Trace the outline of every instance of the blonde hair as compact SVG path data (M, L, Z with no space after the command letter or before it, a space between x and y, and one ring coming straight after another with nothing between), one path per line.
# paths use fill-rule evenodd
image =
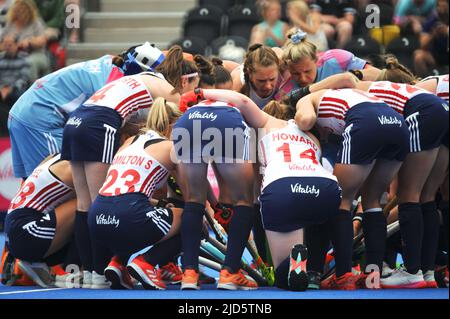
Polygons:
M178 107L175 103L167 102L163 97L158 97L153 103L151 108L147 117L146 125L141 131L141 133L145 133L149 130L152 130L164 136L168 137L170 130L170 125L174 123L182 114Z
M301 0L295 0L297 1L292 1L288 2L288 6L289 10L291 8L297 9L302 19L302 20L306 20L310 11L308 6L306 2Z
M311 60L316 61L317 59L317 47L312 43L306 40L306 33L304 38L299 38L299 33L302 33L301 29L295 28L289 30L287 35L288 39L283 48L283 58L285 62L289 64L291 63L295 64L306 58L310 58Z
M28 9L30 14L27 21L26 20L26 25L30 25L31 24L37 20L39 16L38 10L36 4L31 0L15 0L11 7L10 8L7 15L7 23L10 24L16 21L17 21L17 15L16 8L20 6L21 5L25 5Z
M272 101L265 105L263 109L262 110L266 113L278 119L285 120L287 121L294 118L295 116L295 112L294 108L290 107L289 105L278 102L279 101L272 100Z
M399 63L398 59L392 55L387 55L385 62L385 67L375 81L388 81L396 83L416 84L418 81L417 77L405 66Z

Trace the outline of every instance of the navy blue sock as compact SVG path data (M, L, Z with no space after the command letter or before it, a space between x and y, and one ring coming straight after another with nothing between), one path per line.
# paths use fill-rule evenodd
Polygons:
M275 271L275 286L281 289L289 290L288 279L290 262L290 258L288 256L286 259L282 261Z
M331 225L331 238L335 254L336 272L336 276L339 277L346 273L351 272L352 267L353 237L353 231L352 218L351 213L347 210L339 209L339 215L330 221Z
M226 257L224 263L224 267L228 267L230 271L234 273L238 271L241 267L240 266L241 258L245 247L248 241L249 235L253 225L254 217L254 211L253 207L245 206L234 206L234 212L229 228L228 240L227 247L227 252Z
M267 260L266 246L266 242L265 229L264 231L260 210L260 205L255 203L254 207L255 213L254 211L255 216L253 229L254 237L254 241L255 241L258 252L263 261L266 262Z
M307 269L310 271L314 271L323 274L326 256L330 246L330 240L329 236L330 230L330 224L328 221L327 223L318 225L314 225L310 226L305 229L305 243L308 249Z
M423 232L423 218L421 208L419 203L403 203L398 206L400 228L402 239L404 264L408 272L415 275L421 266L421 256Z
M421 207L423 218L423 222L424 228L422 245L421 268L423 272L430 270L434 270L435 266L435 259L438 247L439 239L440 219L439 214L437 210L437 206L435 201L422 204Z
M181 229L182 253L183 251L182 261L183 269L191 269L198 270L198 263L199 255L203 224L203 219L205 207L203 204L192 202L187 202L185 205L182 216Z
M366 249L366 267L370 265L374 265L378 266L379 271L382 272L382 264L385 250L387 233L387 224L386 219L381 208L375 210L371 210L364 212L362 223L363 227L364 238Z
M75 227L75 238L79 255L80 257L83 268L83 270L88 271L93 271L93 256L90 236L88 224L88 212L83 212L76 210Z
M165 265L172 261L173 261L174 257L180 253L181 249L181 236L182 235L178 234L162 242L155 245L149 250L143 254L144 259L149 263L154 266L158 264L161 266Z
M442 224L441 228L442 246L442 250L446 251L447 253L447 261L446 263L448 267L448 259L449 239L449 202L447 201L442 200L439 205L440 210L442 214Z

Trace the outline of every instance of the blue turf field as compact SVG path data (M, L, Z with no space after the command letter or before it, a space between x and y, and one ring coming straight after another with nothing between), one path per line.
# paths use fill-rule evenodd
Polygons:
M147 291L142 288L130 291L99 290L79 289L63 289L57 288L49 289L45 289L37 287L8 287L0 284L0 299L179 299L236 299L304 299L449 299L449 289L443 289L401 290L386 290L372 291L366 290L348 291L317 291L295 292L284 291L276 288L262 288L258 290L249 292L241 291L232 292L216 290L214 285L209 285L203 286L201 291L180 291L178 286L169 286L169 289L165 291ZM2 232L0 235L0 248L2 248L4 243L4 237ZM210 272L209 275L217 276L217 272Z

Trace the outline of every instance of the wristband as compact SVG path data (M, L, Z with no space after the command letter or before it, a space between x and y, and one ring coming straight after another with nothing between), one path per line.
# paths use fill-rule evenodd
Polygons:
M363 79L363 73L359 70L349 70L348 72L352 73L354 75L360 80L362 81Z
M309 86L304 87L300 88L294 90L289 93L289 101L291 105L291 106L295 106L299 100L305 96L309 95L311 93L310 90Z
M362 223L363 217L363 213L356 213L352 220L353 222L356 221L360 221L358 222Z

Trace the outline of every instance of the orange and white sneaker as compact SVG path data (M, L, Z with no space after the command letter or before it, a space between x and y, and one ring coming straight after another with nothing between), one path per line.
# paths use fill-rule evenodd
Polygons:
M181 284L181 290L198 290L200 289L199 278L199 273L197 270L191 269L186 269L183 273Z
M336 277L336 273L321 282L321 289L328 290L354 290L358 289L356 284L359 278L359 276L355 276L352 272L349 272L339 277Z
M378 272L367 274L363 272L356 276L360 277L356 281L357 288L362 289L372 289L376 290L377 289L381 289L380 280L381 280L380 273Z
M125 267L117 256L114 256L111 260L107 267L105 268L104 273L105 277L111 282L111 289L118 290L128 289L129 290L133 289L134 286L131 278L128 272L126 267Z
M227 269L222 269L220 273L219 281L217 287L218 289L231 290L253 290L258 288L257 282L250 277L251 276L245 275L240 269L238 272L234 273L229 272Z
M142 255L133 259L131 263L127 265L127 270L130 275L141 283L145 289L154 290L164 290L167 288L164 282L162 281L158 271L156 268L147 262L145 260Z
M171 284L178 284L182 281L183 273L180 266L172 262L169 263L159 268L160 275L162 280L164 281L166 285Z
M424 281L426 282L426 288L438 288L438 285L435 279L435 272L431 270L427 271L423 274Z

